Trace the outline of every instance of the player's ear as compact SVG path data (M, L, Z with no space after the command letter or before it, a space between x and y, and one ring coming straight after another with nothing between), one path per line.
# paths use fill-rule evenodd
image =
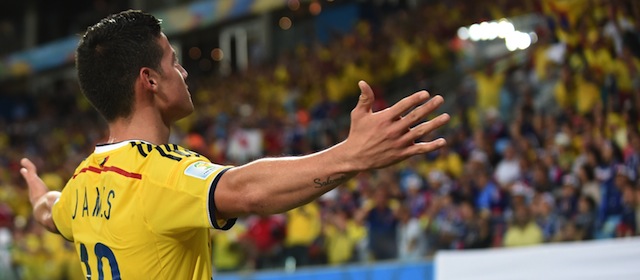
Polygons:
M143 84L144 88L155 91L156 89L157 91L158 83L158 75L156 71L150 68L146 67L142 67L140 70L138 78L141 83Z

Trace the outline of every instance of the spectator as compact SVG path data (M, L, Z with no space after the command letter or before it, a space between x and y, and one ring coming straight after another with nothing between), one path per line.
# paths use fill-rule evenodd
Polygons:
M385 260L392 259L397 257L397 245L393 242L387 242L390 240L397 240L397 228L398 220L394 211L390 206L390 201L387 190L382 187L378 187L375 191L374 198L374 204L372 208L366 212L365 219L368 230L368 240L369 248L374 259L377 260Z
M550 184L554 187L559 186L562 182L562 176L564 171L558 163L557 156L551 152L540 152L540 156L542 164L547 170L547 178ZM545 130L541 127L540 129L537 129L537 131Z
M637 178L640 177L640 133L637 131L629 128L627 132L628 143L623 149L624 161L625 165L627 165Z
M321 219L319 206L317 202L312 202L289 211L286 214L287 219L286 224L286 235L284 244L285 254L288 257L293 257L296 261L296 265L301 266L305 266L310 264L310 253L311 247L319 237L321 232Z
M567 174L563 176L562 185L559 191L557 203L558 210L558 214L564 219L572 219L576 212L578 198L580 194L578 189L579 187L577 178L572 174Z
M247 220L247 230L245 237L249 243L249 256L256 269L262 269L280 267L283 261L283 241L285 237L285 224L284 217L276 215L270 216L256 216Z
M490 175L481 170L477 172L475 183L479 190L479 192L475 204L476 208L480 211L481 216L487 217L495 213L498 215L502 214L503 210L500 203L501 203L503 195L501 191L497 185L490 180Z
M505 145L503 153L503 157L501 161L497 164L494 175L497 183L501 186L507 186L520 179L521 173L519 160L515 149L511 143Z
M583 240L582 237L581 233L578 227L574 222L570 221L568 222L563 224L558 233L553 239L552 241L555 242L570 242Z
M531 208L535 220L542 232L544 242L549 242L555 239L561 228L563 219L556 213L556 203L554 197L549 193L538 193L534 199Z
M581 185L581 195L591 197L594 201L595 205L600 205L602 200L601 195L601 191L600 184L596 181L594 172L594 168L587 164L583 164L580 168L578 173L578 177Z
M227 231L211 231L212 237L213 263L217 272L227 272L240 270L247 260L248 245L247 240L242 238L246 233L246 227L242 221L238 221L234 227Z
M452 186L450 178L446 174L440 170L436 169L430 171L428 175L427 182L429 187L429 191L432 196L440 197L449 194L452 190Z
M455 240L461 235L461 226L460 228L461 218L457 206L453 203L452 196L447 194L436 199L433 204L430 215L430 223L427 227L433 227L436 231L433 237L434 249L441 249L445 250L450 249L458 249L458 245Z
M527 205L516 205L514 209L514 217L505 234L504 241L504 246L508 247L536 245L542 243L544 239L543 233L539 226L533 221L530 214L530 210Z
M411 178L407 183L406 204L408 208L410 216L413 218L418 218L422 216L425 212L428 204L431 200L431 196L424 190L422 181L420 177L416 175L411 177Z
M549 177L549 171L547 167L544 163L540 162L535 162L531 168L532 169L531 181L530 185L538 192L549 192L554 191L555 185L551 181ZM525 170L522 167L521 170Z
M433 161L433 168L437 169L442 171L450 177L455 179L459 178L462 173L463 169L463 163L462 159L459 154L452 152L448 146L444 146L437 154L437 158Z
M357 248L359 243L364 240L367 234L366 228L358 223L357 220L352 219L348 216L346 211L337 208L336 211L330 214L326 220L326 225L323 230L324 238L324 244L326 249L328 264L335 265L349 263L358 259L357 252Z
M611 39L614 44L614 49L616 54L621 54L623 50L624 44L623 39L623 35L625 32L632 31L634 27L630 17L624 13L624 9L620 7L620 4L616 3L612 3L611 5L607 5L607 17L606 22L602 30L602 34L607 38Z
M620 222L616 229L616 237L624 237L633 236L637 234L638 230L638 226L636 222L636 212L638 207L638 203L635 192L635 188L630 181L625 181L621 187L623 195L622 199L623 207Z
M595 229L597 216L596 202L593 198L587 195L582 195L578 202L578 211L574 220L576 226L579 230L581 234L582 240L589 240L594 238Z
M476 83L478 100L477 104L479 111L478 113L483 114L488 110L499 108L500 102L500 88L503 86L505 78L505 74L500 71L496 71L496 67L493 63L489 63L487 66L482 68L482 70L478 71L473 74Z
M489 219L486 217L480 217L477 213L472 203L468 201L463 201L459 204L460 212L459 234L455 243L455 249L464 249L487 248L492 245L492 233L490 229Z
M397 212L398 218L398 234L397 232L398 240L398 259L402 261L414 261L422 259L426 253L426 238L424 230L420 224L418 218L412 216L409 208L403 205L399 207Z

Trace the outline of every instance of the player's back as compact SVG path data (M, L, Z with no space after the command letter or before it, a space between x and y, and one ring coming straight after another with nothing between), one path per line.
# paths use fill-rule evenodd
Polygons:
M209 229L211 222L208 215L209 206L207 181L211 185L211 180L194 181L187 171L207 163L213 178L219 176L212 173L222 173L224 169L211 163L199 155L175 145L154 145L139 141L131 141L97 147L95 152L82 162L66 186L60 199L54 208L54 220L62 235L74 242L83 265L83 270L94 279L211 279L211 257Z

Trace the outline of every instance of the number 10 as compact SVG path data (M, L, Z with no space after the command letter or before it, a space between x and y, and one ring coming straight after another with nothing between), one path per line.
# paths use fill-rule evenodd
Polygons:
M105 245L101 243L96 243L94 247L94 253L97 258L98 280L104 280L103 265L102 258L107 258L109 265L111 269L111 276L113 280L120 280L120 273L119 269L118 264L113 253L111 249ZM91 269L89 263L89 258L86 246L82 243L80 243L80 260L84 263L86 270L86 275L88 280L92 279Z

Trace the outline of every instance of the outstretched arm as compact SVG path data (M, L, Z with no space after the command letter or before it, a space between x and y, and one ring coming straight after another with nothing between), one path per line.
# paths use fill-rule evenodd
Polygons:
M444 101L440 96L430 97L426 91L420 91L403 99L389 108L378 112L372 112L374 95L368 84L362 81L358 84L362 92L358 103L351 113L351 126L347 140L325 150L305 156L262 159L231 169L222 176L215 192L215 202L219 218L228 218L252 214L270 214L283 212L309 202L351 178L359 172L380 168L391 165L412 156L433 151L445 145L446 141L442 139L426 142L415 142L449 121L449 115L445 113L423 123L422 119L435 111Z
M36 167L29 159L23 158L21 162L22 167L19 171L27 183L29 192L29 197L33 210L33 214L36 221L45 227L49 231L55 233L59 233L52 218L52 208L55 201L59 198L61 193L57 191L49 191L47 187L38 175Z

